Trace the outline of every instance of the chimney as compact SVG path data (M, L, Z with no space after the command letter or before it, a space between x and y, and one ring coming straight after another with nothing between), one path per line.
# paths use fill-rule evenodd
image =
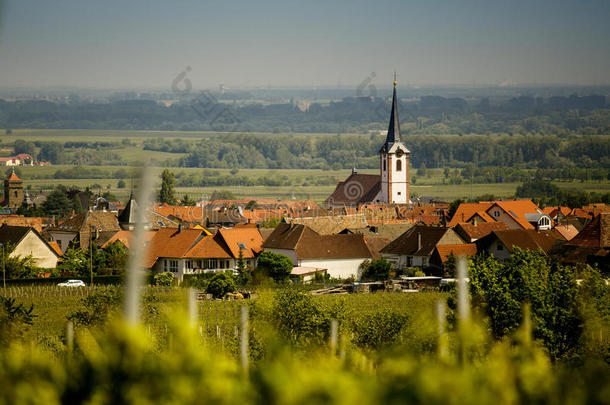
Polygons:
M421 233L418 233L417 248L418 252L420 250L422 246Z

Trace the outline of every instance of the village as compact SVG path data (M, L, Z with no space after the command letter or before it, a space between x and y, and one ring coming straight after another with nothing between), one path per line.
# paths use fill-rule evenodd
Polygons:
M607 275L610 268L610 206L602 203L573 208L558 206L541 207L528 199L506 199L490 201L466 202L451 206L450 202L410 200L409 152L400 130L395 83L386 141L379 149L380 164L379 175L360 174L356 167L346 180L338 183L334 192L321 204L308 200L242 199L198 201L192 206L157 203L145 208L145 267L153 275L169 273L174 283L179 285L185 280L218 273L251 274L259 268L259 256L264 255L266 260L282 258L290 266L280 280L296 284L318 283L326 285L319 293L343 293L355 291L396 290L413 291L439 288L455 279L456 259L462 257L492 256L501 261L509 259L516 252L527 250L539 253L563 265L576 266L594 265ZM31 196L13 169L4 181L3 211L0 216L0 242L10 258L21 263L27 258L29 267L36 270L33 278L31 270L27 279L81 279L92 284L95 276L119 276L124 273L120 265L99 267L93 253L107 249L125 254L132 246L138 203L133 195L124 203L109 202L99 195L83 192L76 194L81 210L62 217L38 217L17 215L19 208L35 208L45 203L46 195ZM371 275L367 269L380 266L388 270L382 275ZM4 283L26 282L13 272L13 281L4 277ZM328 289L328 285L353 286ZM2 164L13 165L12 158Z

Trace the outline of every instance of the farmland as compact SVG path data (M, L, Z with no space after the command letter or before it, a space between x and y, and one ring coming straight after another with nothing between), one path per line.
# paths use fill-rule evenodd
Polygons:
M70 155L75 164L38 167L22 167L18 169L30 190L50 189L59 184L71 187L101 189L109 191L118 198L124 199L128 196L131 185L129 166L147 163L156 174L160 173L163 167L175 166L187 153L144 150L143 145L148 139L157 138L190 142L216 138L223 135L209 132L167 131L81 130L35 130L15 129L11 135L2 136L3 154L9 155L16 140L30 142L91 143L106 143L110 146L99 149L70 149ZM177 178L225 177L238 176L256 181L263 178L274 180L274 185L253 185L248 187L224 185L212 186L183 185L178 181L176 190L179 196L187 194L192 198L208 197L215 191L229 191L239 198L304 198L322 201L334 190L336 182L344 180L351 173L351 169L295 169L215 168L205 169L190 167L171 167ZM461 169L452 167L444 168L429 168L423 171L419 168L411 167L411 193L416 196L426 196L446 200L461 198L475 198L479 196L492 194L497 197L511 197L520 183L513 181L479 183L459 177L457 183L454 179ZM554 181L560 188L565 190L606 192L610 191L610 180L586 180ZM57 172L73 170L76 164L80 168L89 169L90 175L77 175L72 172L58 177ZM101 154L95 165L90 163L78 164L79 159L90 159L90 153ZM377 173L378 169L357 169L361 173ZM126 188L118 188L119 178L125 179ZM532 177L536 169L521 169ZM312 137L325 137L320 134L308 134ZM267 134L270 139L276 135ZM116 175L121 168L121 176Z

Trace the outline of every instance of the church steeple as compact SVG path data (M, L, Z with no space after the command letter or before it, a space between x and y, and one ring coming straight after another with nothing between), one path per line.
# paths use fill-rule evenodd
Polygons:
M400 126L399 121L397 101L396 84L396 74L395 72L394 81L393 96L392 103L390 120L386 140L382 147L381 151L388 151L395 142L401 142L400 135Z
M408 173L409 169L410 152L401 141L398 111L398 106L396 86L396 74L395 72L394 81L393 96L391 110L390 120L386 139L380 151L381 196L381 202L403 204L409 202L409 177Z

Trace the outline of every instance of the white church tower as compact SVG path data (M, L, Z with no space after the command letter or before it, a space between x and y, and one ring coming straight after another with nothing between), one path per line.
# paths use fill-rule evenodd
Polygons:
M401 141L399 120L397 104L396 86L397 82L395 77L394 85L391 116L388 130L386 140L380 151L381 191L381 201L387 203L392 203L401 204L410 203L409 188L409 166L410 152Z

